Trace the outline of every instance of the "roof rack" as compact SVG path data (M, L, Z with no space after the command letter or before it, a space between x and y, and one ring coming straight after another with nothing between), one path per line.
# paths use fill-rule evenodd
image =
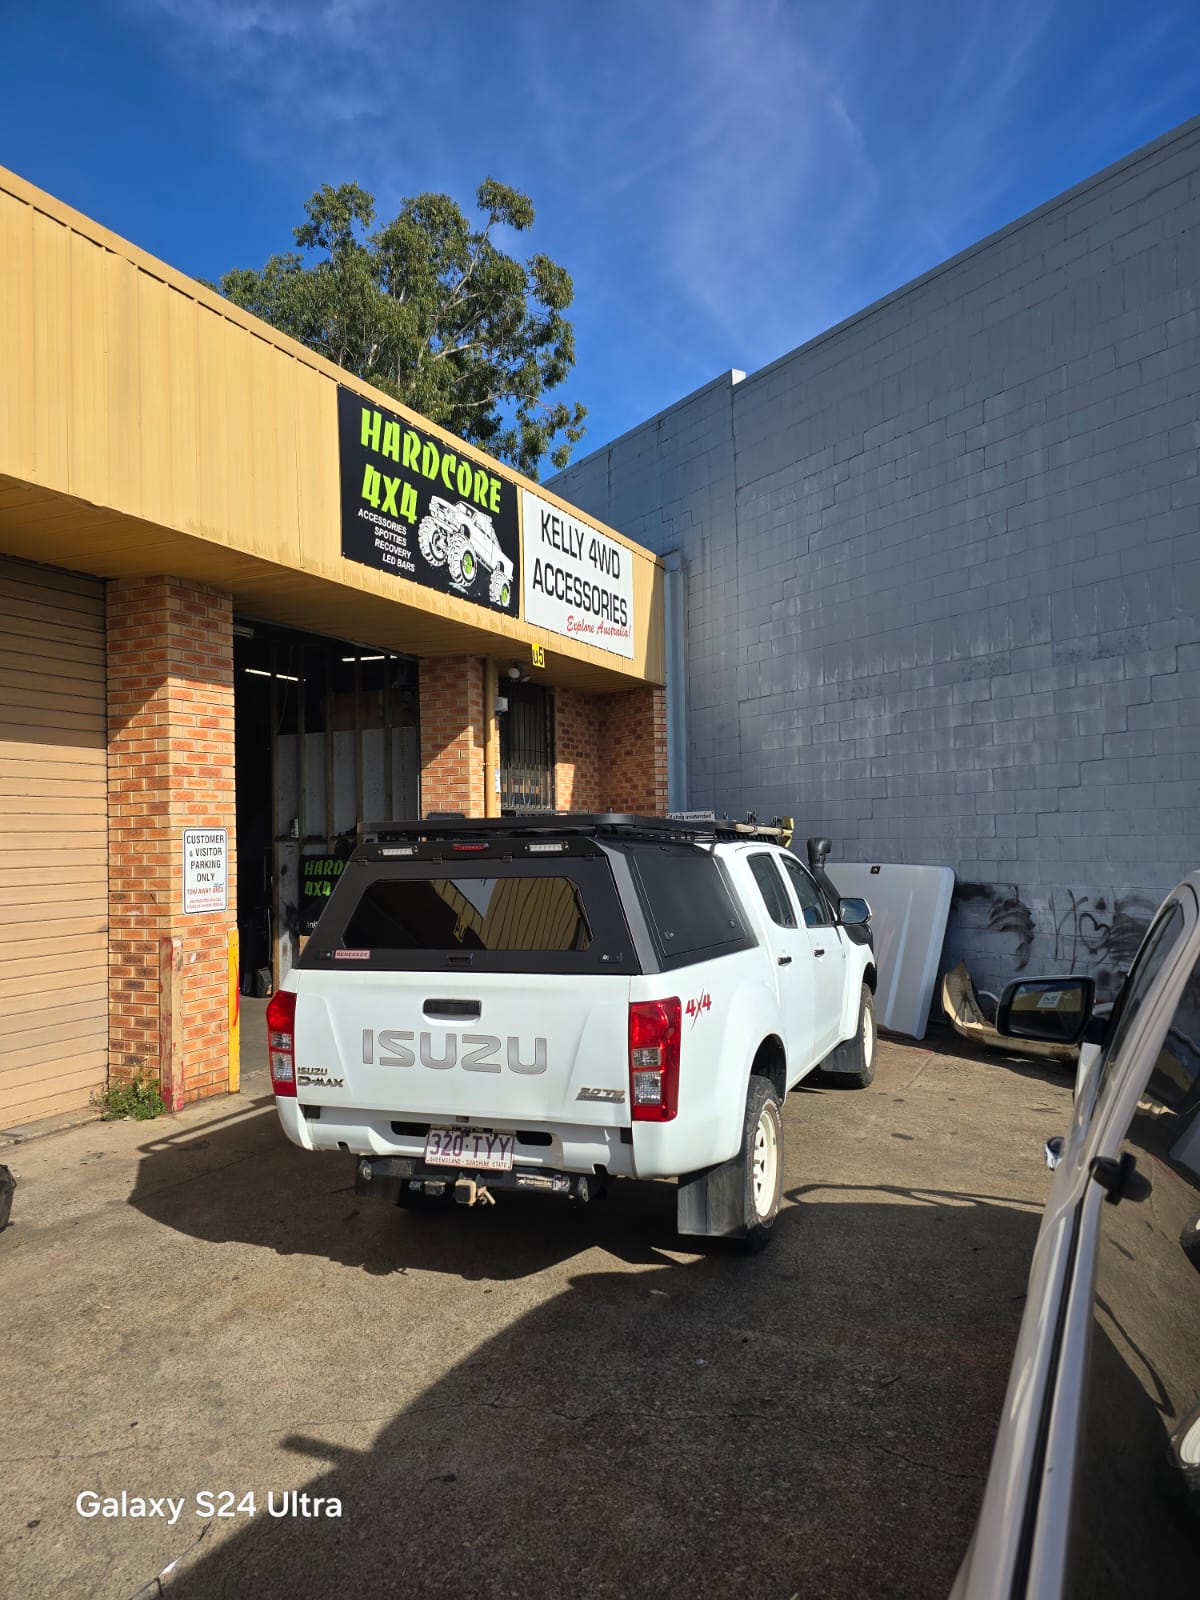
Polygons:
M358 824L358 844L459 838L522 838L548 834L652 839L667 842L708 842L737 839L789 844L793 833L792 818L775 818L770 825L760 825L752 813L742 822L713 816L653 817L621 813L536 813L523 816L472 818L451 814L434 814L424 818Z

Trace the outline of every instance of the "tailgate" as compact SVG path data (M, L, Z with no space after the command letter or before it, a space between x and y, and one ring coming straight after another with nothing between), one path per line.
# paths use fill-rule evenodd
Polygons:
M299 1101L388 1113L398 1118L428 1121L457 1118L511 1126L551 1121L606 1126L628 1125L628 976L544 974L489 974L339 971L298 973L294 1043Z

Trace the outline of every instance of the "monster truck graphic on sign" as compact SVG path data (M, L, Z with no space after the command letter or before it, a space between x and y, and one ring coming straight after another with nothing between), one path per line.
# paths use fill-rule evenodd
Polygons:
M513 598L514 562L502 551L491 517L460 499L455 505L438 496L431 496L427 515L419 523L418 540L421 555L433 567L446 566L453 586L467 594L473 589L481 567L489 573L489 600L493 605L508 608Z

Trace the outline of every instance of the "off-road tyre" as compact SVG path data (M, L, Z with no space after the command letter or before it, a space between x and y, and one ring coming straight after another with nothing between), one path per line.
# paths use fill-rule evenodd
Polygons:
M492 572L489 587L489 599L492 604L508 607L511 597L511 580L500 572Z
M869 986L864 983L862 987L857 1027L854 1036L834 1049L821 1065L821 1081L834 1087L865 1088L871 1084L875 1075L878 1042L874 1016L874 998Z
M762 1251L770 1241L781 1204L783 1181L783 1129L780 1102L774 1085L764 1077L752 1075L749 1081L741 1155L737 1158L743 1170L743 1194L744 1248L750 1252Z
M430 565L439 567L445 564L447 552L446 530L443 524L434 516L425 516L418 525L418 545L421 554Z
M466 533L458 532L450 538L447 549L447 564L451 581L468 589L473 585L478 573L478 562Z

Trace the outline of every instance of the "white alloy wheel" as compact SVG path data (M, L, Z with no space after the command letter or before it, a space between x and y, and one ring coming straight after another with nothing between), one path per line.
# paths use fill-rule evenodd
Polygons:
M876 1040L873 1008L866 1005L863 1009L862 1040L863 1063L868 1073L873 1066Z
M779 1153L776 1118L773 1114L773 1103L762 1107L756 1127L752 1151L752 1193L756 1213L761 1219L771 1215L775 1208L778 1179Z
M1176 1447L1181 1461L1186 1467L1193 1468L1200 1467L1200 1415L1196 1415L1178 1438Z

